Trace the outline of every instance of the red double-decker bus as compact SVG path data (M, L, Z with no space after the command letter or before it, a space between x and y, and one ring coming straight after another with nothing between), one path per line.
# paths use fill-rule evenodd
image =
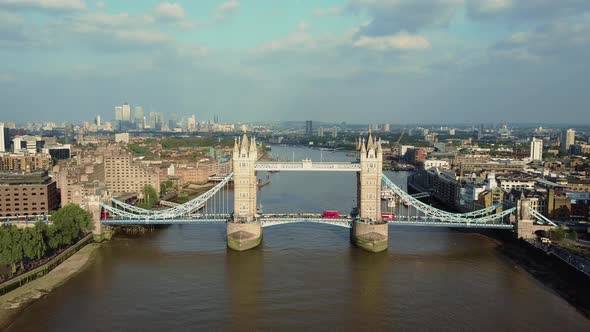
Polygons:
M391 221L395 220L395 214L391 213L389 214L382 214L381 216L382 220L387 221Z
M324 211L322 217L322 218L331 219L337 219L341 217L339 212L337 211Z

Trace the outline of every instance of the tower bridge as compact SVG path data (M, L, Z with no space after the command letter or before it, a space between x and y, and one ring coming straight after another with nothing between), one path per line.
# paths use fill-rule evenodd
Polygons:
M186 203L159 210L148 210L113 199L109 203L99 202L97 198L88 205L95 221L94 232L99 235L103 233L103 226L126 225L187 224L225 223L227 230L227 244L232 250L246 250L257 246L262 242L262 228L294 223L318 223L350 228L351 241L360 248L374 252L385 250L388 246L388 226L418 226L513 230L518 237L532 237L535 230L549 228L555 225L531 209L526 199L515 207L506 208L500 205L466 213L452 213L435 208L417 199L426 195L412 196L393 183L382 173L383 153L380 141L369 133L368 137L357 140L358 162L316 162L309 160L297 162L273 162L259 161L256 140L245 135L240 139L236 139L233 150L233 173L226 177L215 179L218 183L207 192ZM257 171L356 172L357 192L357 205L350 215L331 218L315 213L267 214L259 213L257 201ZM396 216L393 220L382 214L381 193L384 186L390 190L396 201L406 204L407 214ZM233 184L233 194L227 187L231 180ZM233 205L230 206L229 195L233 195Z

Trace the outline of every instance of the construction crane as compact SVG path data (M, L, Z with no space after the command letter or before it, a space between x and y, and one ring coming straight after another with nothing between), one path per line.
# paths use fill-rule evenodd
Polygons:
M403 129L399 137L395 143L393 145L391 149L392 154L397 148L398 148L399 144L405 133L405 129Z

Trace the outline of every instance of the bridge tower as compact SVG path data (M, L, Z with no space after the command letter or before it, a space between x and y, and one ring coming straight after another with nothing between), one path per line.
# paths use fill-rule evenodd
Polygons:
M387 223L382 221L381 212L381 194L382 172L382 164L383 154L380 140L375 139L370 132L366 142L362 138L358 145L359 150L360 171L357 175L357 203L358 217L353 222L353 226L351 232L351 241L357 246L368 251L377 252L387 249L388 243L388 227Z
M260 244L262 236L261 224L257 216L257 181L255 171L255 165L257 158L257 150L255 138L248 139L245 133L243 138L235 140L233 155L234 210L233 217L227 224L227 242L229 248L240 251L256 247Z
M550 225L544 225L535 223L535 219L532 215L530 211L531 207L531 199L523 197L517 201L516 219L515 232L514 234L517 239L532 239L536 238L536 231L548 231L554 227Z

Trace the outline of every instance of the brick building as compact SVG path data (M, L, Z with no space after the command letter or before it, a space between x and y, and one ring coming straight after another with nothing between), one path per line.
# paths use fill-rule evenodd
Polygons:
M26 173L6 172L0 173L0 217L21 216L29 216L47 214L59 207L59 200L57 186L55 181L51 179L47 172L41 172Z

